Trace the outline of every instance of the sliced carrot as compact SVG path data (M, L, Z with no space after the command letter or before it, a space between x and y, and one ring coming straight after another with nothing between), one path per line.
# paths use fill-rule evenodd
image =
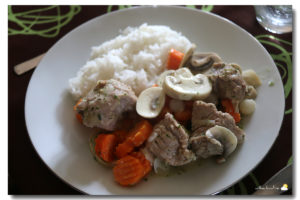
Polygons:
M136 158L132 156L128 155L127 155L116 162L116 164L113 169L114 178L116 182L123 186L130 186L134 185L140 181L145 175L145 172L144 167L140 161Z
M77 113L76 112L76 117L79 122L82 123L83 123L83 118L81 114Z
M115 155L119 158L121 158L132 152L134 149L134 145L131 140L125 140L124 142L119 144L119 146L118 144L115 151Z
M144 167L144 172L146 176L151 170L153 168L151 167L151 163L147 160L142 152L138 151L139 152L132 152L130 155L140 160L140 161Z
M241 119L240 113L236 113L234 110L233 104L232 103L230 99L223 99L221 102L221 103L225 110L225 112L229 113L234 119L236 123L240 121Z
M152 87L158 87L158 84L153 84Z
M76 111L79 104L82 102L82 98L80 98L77 103L73 106L73 110Z
M240 113L230 113L233 117L236 123L240 122L241 118Z
M141 120L143 121L138 122L134 128L129 132L129 138L127 139L131 140L134 145L135 146L137 147L143 144L150 135L152 132L152 125L146 120Z
M233 105L232 104L230 100L228 99L223 99L221 102L222 106L225 108L225 112L229 113L233 113L234 111Z
M174 70L178 69L181 63L183 58L184 58L184 53L183 53L172 48L169 52L168 58L167 61L167 69L171 69Z
M106 162L112 162L114 159L114 155L113 153L117 143L117 138L115 135L111 134L99 134L97 138L95 140L95 153Z
M101 158L101 154L103 143L102 145L105 135L106 134L99 134L95 139L95 145L94 149L95 147L95 152L98 157Z
M187 109L183 110L184 111L174 113L174 115L175 119L181 122L184 122L190 120L192 116L192 111L190 109Z
M123 142L118 145L116 149L115 154L118 158L121 158L132 152L134 149L134 147L138 147L144 143L150 135L152 132L152 126L147 120L143 120L139 122L138 122L134 128L129 131L127 138Z

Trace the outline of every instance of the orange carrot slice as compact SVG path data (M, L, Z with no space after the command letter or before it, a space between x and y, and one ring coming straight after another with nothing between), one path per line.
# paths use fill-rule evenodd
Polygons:
M183 53L172 48L169 52L168 58L167 61L167 69L171 69L174 70L178 69L181 63L183 58L184 58L184 53Z
M221 102L222 106L225 108L225 112L229 113L234 119L236 123L240 121L241 119L240 113L236 113L234 110L233 104L232 103L230 99L223 99Z
M116 182L123 186L131 186L136 184L137 183L145 176L145 172L144 167L140 161L136 158L132 156L128 155L116 161L116 164L113 169L114 178Z
M150 135L152 132L152 126L147 120L143 120L139 122L138 122L134 128L129 132L129 138L127 139L131 140L135 147L137 147L143 144Z
M115 135L111 134L99 134L97 138L95 140L95 151L96 155L103 159L104 161L108 162L112 162L114 159L114 150L116 146L117 142L117 138Z
M115 154L118 158L121 158L125 156L134 150L134 145L131 140L126 140L122 143L121 143L116 147Z
M142 152L138 151L139 152L132 152L130 155L140 160L140 161L144 167L144 174L147 175L152 169L151 163L147 160Z

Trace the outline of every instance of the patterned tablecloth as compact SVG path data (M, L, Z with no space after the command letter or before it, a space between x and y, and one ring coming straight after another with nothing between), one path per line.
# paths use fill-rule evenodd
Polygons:
M39 157L31 143L29 137L25 124L24 111L25 96L28 84L32 75L33 70L20 76L16 75L12 69L15 65L41 54L45 52L63 36L76 27L89 20L100 15L120 9L125 9L132 6L8 6L8 81L9 91L8 95L9 105L8 115L9 119L8 128L9 155L8 166L9 180L8 178L9 187L8 194L82 194L75 189L71 187L53 174L51 171ZM220 194L250 194L254 192L258 186L265 182L278 171L285 166L288 162L292 162L292 117L293 113L292 106L292 86L293 82L292 77L293 73L292 58L292 33L279 35L270 33L265 30L257 23L253 6L187 6L196 9L203 10L217 14L230 20L246 30L261 42L271 55L275 62L281 75L284 87L286 102L285 113L282 126L278 137L271 149L261 163L242 180ZM291 189L284 194L292 194Z

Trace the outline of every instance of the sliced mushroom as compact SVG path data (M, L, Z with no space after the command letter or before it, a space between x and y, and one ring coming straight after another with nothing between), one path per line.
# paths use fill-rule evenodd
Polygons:
M208 69L215 63L223 62L222 61L222 59L215 53L211 52L207 53L195 52L191 58L189 63L189 67L191 71L195 74L202 72Z
M179 67L179 68L184 67L186 63L193 54L195 49L196 49L196 45L194 44L193 43L185 54L181 63Z
M232 131L224 127L216 125L216 126L213 127L207 130L205 134L207 137L216 139L217 140L222 144L224 148L223 155L224 158L228 157L236 148L237 144L237 138Z
M209 96L210 92L211 94L212 87L210 82L206 75L201 74L193 75L188 68L181 68L177 70L176 69L175 75L171 76L166 76L163 84L163 88L166 94L171 97L175 99L184 100L202 100Z
M156 82L158 86L162 87L164 81L166 76L169 75L174 75L175 71L176 70L167 70L162 73L160 75Z
M145 90L139 95L136 105L136 110L139 115L146 118L154 118L158 116L162 109L165 103L165 95L162 88L160 87L152 87Z

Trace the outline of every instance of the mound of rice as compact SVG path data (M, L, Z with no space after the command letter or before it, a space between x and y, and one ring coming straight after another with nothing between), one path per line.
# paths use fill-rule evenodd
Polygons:
M182 52L186 53L192 44L186 37L166 26L151 25L143 24L138 27L127 27L119 36L96 47L92 47L91 56L88 62L77 72L77 76L69 80L70 91L74 98L77 99L86 95L96 84L98 80L105 80L113 78L131 86L137 96L138 94L145 89L153 85L159 76L159 74L165 70L165 67L169 49L174 48Z

